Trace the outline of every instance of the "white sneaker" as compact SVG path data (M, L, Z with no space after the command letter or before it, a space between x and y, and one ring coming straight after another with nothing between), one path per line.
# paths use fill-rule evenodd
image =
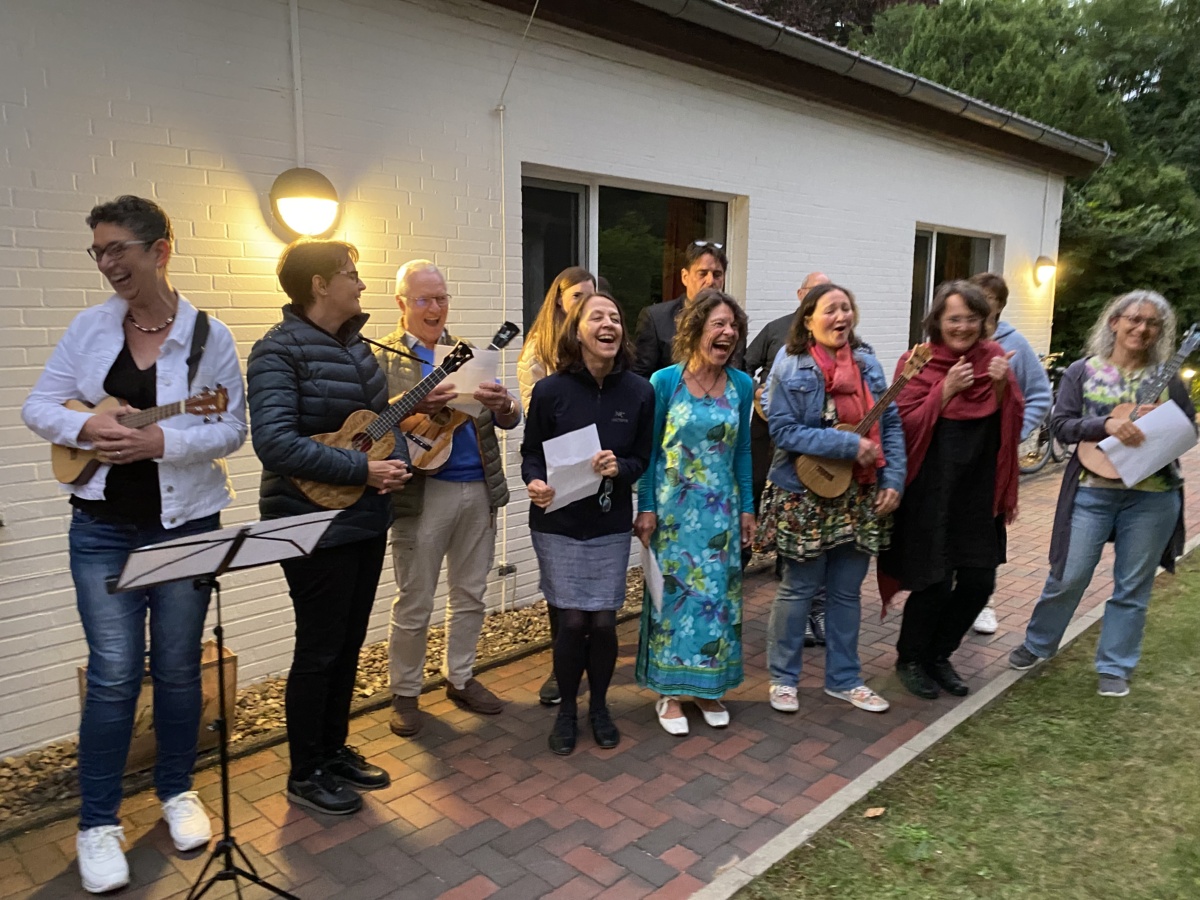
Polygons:
M78 864L83 888L90 893L102 893L121 888L129 884L130 877L128 864L120 845L125 840L123 827L109 825L95 827L78 831L76 844Z
M196 791L187 791L170 798L162 803L163 816L167 822L172 839L177 850L184 852L207 845L212 835L209 817Z
M771 684L769 690L770 705L775 710L788 713L797 713L799 708L797 687L779 684Z
M858 708L871 712L886 712L890 707L890 703L865 685L860 685L852 689L841 691L836 691L826 688L825 693L832 697L846 701Z
M998 626L998 622L995 612L992 607L986 606L979 614L973 624L973 629L976 633L989 635L996 633Z

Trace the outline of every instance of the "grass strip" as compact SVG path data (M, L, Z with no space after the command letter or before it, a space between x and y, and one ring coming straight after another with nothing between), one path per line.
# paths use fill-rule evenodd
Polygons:
M774 900L784 898L904 899L1055 897L1059 900L1161 900L1200 897L1200 689L1200 563L1194 556L1182 563L1176 576L1160 576L1151 604L1142 657L1128 698L1099 698L1092 658L1099 631L1095 628L904 770L735 896L740 900ZM883 814L867 819L865 811L883 807Z

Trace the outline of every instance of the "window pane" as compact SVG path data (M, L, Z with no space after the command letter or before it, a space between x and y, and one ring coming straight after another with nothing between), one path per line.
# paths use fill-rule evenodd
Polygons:
M910 313L909 346L923 341L923 320L928 308L931 296L930 275L930 253L933 241L933 233L926 231L917 231L915 238L914 249L912 287L912 295Z
M613 293L622 304L628 321L633 324L644 305L676 298L684 292L678 273L683 266L683 255L688 245L696 240L708 240L724 244L726 237L727 203L601 186L599 190L599 276L607 280Z
M963 235L938 233L935 260L935 285L947 280L963 279L987 270L990 256L990 240L986 238L971 237Z
M583 264L583 201L585 189L581 186L565 184L560 188L525 183L522 188L523 286L524 329L528 329L536 317L547 291L559 272L568 267Z

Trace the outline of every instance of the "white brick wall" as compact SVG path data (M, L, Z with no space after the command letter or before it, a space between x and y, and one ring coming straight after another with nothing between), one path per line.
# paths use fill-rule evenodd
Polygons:
M77 310L107 297L105 282L82 252L90 238L82 219L93 204L127 192L155 197L171 214L179 237L171 276L176 287L231 326L243 355L276 318L283 301L272 272L283 243L267 224L267 192L275 175L295 164L287 3L282 0L106 0L102 9L87 0L6 0L0 18L0 442L0 755L73 733L76 723L74 670L85 655L66 561L67 506L51 478L47 449L20 423L19 406L58 337ZM1046 346L1050 324L1051 291L1033 287L1030 265L1039 253L1056 254L1061 178L1049 178L1048 221L1042 242L1045 173L535 23L506 96L508 318L521 315L520 191L522 167L551 167L626 184L656 185L741 199L731 232L748 234L748 258L734 260L733 283L745 284L753 330L794 307L794 289L806 271L819 267L859 293L866 335L890 363L902 350L907 329L914 228L919 223L1000 235L1013 296L1009 315L1039 348ZM456 300L451 322L470 338L488 338L501 318L500 139L495 105L517 48L524 18L463 0L300 0L307 163L327 173L346 202L338 234L360 246L372 337L394 328L393 270L407 259L426 255L445 267ZM227 632L246 682L283 673L291 656L291 612L283 579L270 567L224 579ZM503 592L509 603L536 597L536 566L526 534L523 493L507 515L507 560L519 568ZM255 520L259 467L248 445L230 460L238 499L225 515L227 525ZM392 582L385 573L369 639L384 637ZM515 492L519 487L518 433L508 443L508 471ZM503 596L499 579L492 586L493 605Z

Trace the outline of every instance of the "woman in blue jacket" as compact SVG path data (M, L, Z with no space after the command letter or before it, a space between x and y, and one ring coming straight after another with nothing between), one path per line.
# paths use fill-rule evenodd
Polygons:
M872 557L889 544L892 514L899 504L906 471L904 435L897 409L890 404L878 422L863 435L833 427L859 424L888 387L883 370L875 356L864 351L854 331L859 315L853 294L835 284L821 284L808 293L801 304L785 346L773 366L766 396L770 431L776 450L763 498L758 544L761 550L774 549L783 560L783 577L770 614L768 637L769 698L773 709L796 713L805 628L812 599L823 588L826 594L826 652L825 693L871 712L885 712L890 704L863 683L857 649L860 619L861 586ZM793 468L798 454L854 461L853 478L845 493L829 500L804 488Z
M617 660L616 611L624 604L633 514L632 490L650 459L654 400L649 384L629 369L632 359L621 309L612 297L600 292L573 307L567 315L556 353L558 371L534 385L522 447L522 472L531 500L529 523L541 574L541 589L559 620L554 642L554 668L562 702L548 743L552 751L563 756L573 752L577 737L577 695L584 670L588 673L590 725L597 745L608 749L618 744L620 736L607 708L606 694ZM548 512L556 491L548 482L543 441L595 425L602 449L590 460L594 471L602 480L596 494Z
M359 811L363 801L350 787L369 789L387 786L390 776L346 745L349 711L359 659L381 570L391 516L389 492L400 489L410 476L401 459L371 460L359 450L326 446L310 436L338 431L349 414L365 408L380 414L387 406L387 380L359 332L368 318L359 302L365 287L356 271L357 249L343 242L300 240L284 249L276 273L291 302L283 307L283 318L254 345L248 361L248 392L254 449L264 467L259 504L262 520L314 512L323 509L299 490L292 479L300 478L332 485L366 485L363 495L332 522L311 555L282 561L295 615L295 649L286 687L285 706L291 768L286 790L289 800L333 815Z

